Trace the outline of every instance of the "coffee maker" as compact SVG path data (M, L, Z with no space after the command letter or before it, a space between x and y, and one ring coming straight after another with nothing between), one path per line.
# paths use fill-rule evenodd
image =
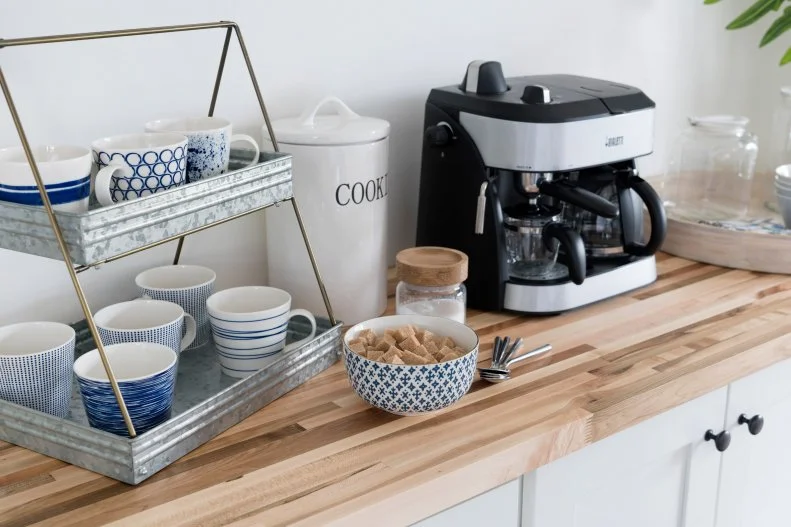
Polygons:
M498 61L475 61L469 64L462 84L432 89L426 103L417 231L417 246L444 246L460 250L469 255L468 306L477 309L549 314L566 311L644 286L657 280L654 253L660 248L666 234L666 220L661 201L652 187L638 175L635 159L652 152L655 103L637 88L613 82L570 75L541 75L506 78ZM644 240L644 205L650 220L650 236Z

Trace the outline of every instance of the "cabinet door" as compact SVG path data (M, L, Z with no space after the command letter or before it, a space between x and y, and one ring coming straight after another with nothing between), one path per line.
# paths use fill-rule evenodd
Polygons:
M712 442L703 441L706 430L722 431L728 389L722 388L634 426L538 469L524 477L522 510L524 527L714 527L719 469L721 455Z
M520 480L517 479L482 494L414 524L415 527L479 527L483 526L502 527L518 527L520 514Z
M791 429L791 360L787 360L731 384L729 390L726 422L732 433L731 447L723 454L717 519L717 527L771 527L789 525L791 514ZM746 425L738 425L738 418L742 414L749 418L760 414L764 419L764 426L758 435L751 435Z

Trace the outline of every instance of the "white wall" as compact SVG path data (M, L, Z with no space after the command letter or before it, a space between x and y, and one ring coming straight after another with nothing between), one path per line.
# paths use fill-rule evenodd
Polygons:
M689 114L716 112L758 113L755 86L776 94L775 81L761 83L755 30L727 33L722 28L747 1L735 1L704 7L701 0L383 0L283 0L279 1L137 0L133 2L0 0L0 34L3 38L232 19L240 24L271 113L275 118L297 113L309 102L329 93L341 97L358 113L386 118L392 122L391 155L390 253L413 243L424 101L431 87L460 82L468 61L481 58L502 61L506 75L565 72L601 77L642 87L658 104L655 153L642 164L644 175L662 171L669 141ZM7 49L0 51L3 67L32 143L88 143L99 136L137 131L146 120L161 116L206 112L223 36L219 31ZM80 314L62 263L0 250L0 324L29 319L77 320ZM265 247L261 217L255 217L187 239L183 262L202 262L218 270L218 287L265 281ZM95 309L133 294L132 280L137 271L170 260L173 248L167 246L85 274L88 296ZM262 121L236 45L232 45L216 114L231 118L239 131L258 133ZM0 145L18 144L6 109L0 110Z

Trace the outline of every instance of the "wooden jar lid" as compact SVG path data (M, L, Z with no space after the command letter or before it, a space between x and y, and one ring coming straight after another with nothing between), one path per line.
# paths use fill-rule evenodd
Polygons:
M448 286L464 282L468 275L468 256L460 251L442 247L415 247L400 251L396 257L398 279L414 285L427 286Z

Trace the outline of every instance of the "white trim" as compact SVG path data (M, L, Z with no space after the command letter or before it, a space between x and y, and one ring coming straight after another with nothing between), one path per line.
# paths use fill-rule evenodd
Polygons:
M554 285L531 285L506 283L504 308L510 310L526 313L545 314L563 312L630 291L654 282L656 278L656 264L654 256L640 259L607 272L587 278L580 286L570 282Z

